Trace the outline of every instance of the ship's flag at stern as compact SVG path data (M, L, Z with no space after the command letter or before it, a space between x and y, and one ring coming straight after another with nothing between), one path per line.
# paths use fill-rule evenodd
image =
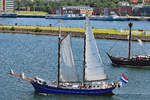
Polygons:
M126 78L126 77L123 73L120 79L123 83L128 83L128 78Z

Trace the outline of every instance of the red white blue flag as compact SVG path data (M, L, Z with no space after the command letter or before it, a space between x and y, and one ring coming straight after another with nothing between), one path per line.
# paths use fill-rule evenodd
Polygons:
M128 83L128 78L126 78L126 77L123 73L120 79L123 83Z

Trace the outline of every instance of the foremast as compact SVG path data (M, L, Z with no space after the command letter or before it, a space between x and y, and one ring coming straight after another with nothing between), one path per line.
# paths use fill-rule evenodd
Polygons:
M61 38L61 20L59 20L59 30L58 45L58 88L60 85L60 83L72 83L79 82L79 81L76 70L75 66L73 53L72 48L71 38L71 34L70 33L63 36L63 38Z

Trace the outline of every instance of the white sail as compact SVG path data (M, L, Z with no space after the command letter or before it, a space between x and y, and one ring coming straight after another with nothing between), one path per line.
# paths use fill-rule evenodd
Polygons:
M71 43L71 35L69 34L61 41L60 46L60 81L63 82L71 82L78 81L78 79L75 67L73 55Z
M106 75L104 70L104 66L101 59L98 48L96 42L95 38L94 37L90 23L87 17L86 20L86 33L85 31L86 37L86 43L85 50L86 48L85 52L86 50L85 55L85 64L86 62L85 67L85 81L91 81L102 80L107 79L107 75Z

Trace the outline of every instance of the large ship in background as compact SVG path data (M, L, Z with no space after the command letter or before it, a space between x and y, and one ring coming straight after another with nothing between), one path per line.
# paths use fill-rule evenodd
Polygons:
M54 15L52 16L48 15L44 17L47 19L56 19L69 20L85 20L85 16L72 14L67 14L65 15Z
M95 20L108 21L127 21L131 19L126 16L119 16L114 12L110 12L110 15L108 16L94 16L90 17L90 20Z

